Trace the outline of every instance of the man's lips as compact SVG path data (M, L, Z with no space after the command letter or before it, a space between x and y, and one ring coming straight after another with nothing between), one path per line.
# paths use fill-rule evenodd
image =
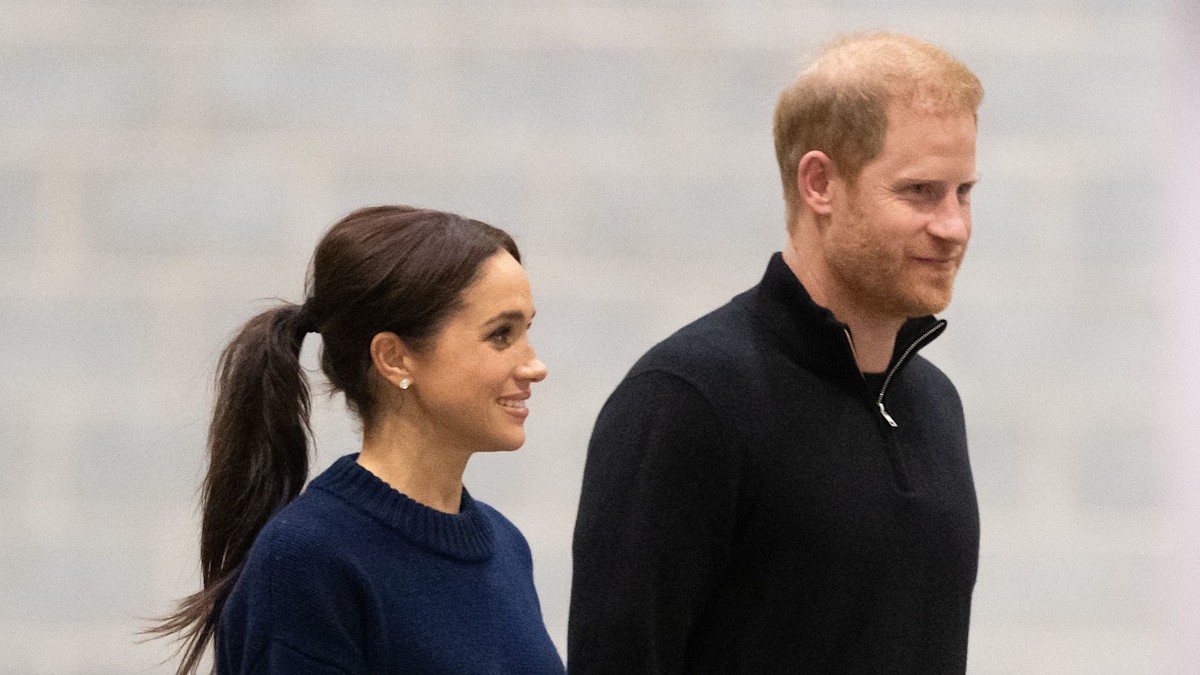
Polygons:
M941 268L949 268L957 266L960 262L960 258L956 256L913 256L913 260L919 264Z

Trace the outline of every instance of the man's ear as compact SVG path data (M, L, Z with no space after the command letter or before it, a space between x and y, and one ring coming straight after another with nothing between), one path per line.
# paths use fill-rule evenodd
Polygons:
M806 208L819 215L827 215L832 211L831 198L831 184L835 176L836 170L830 158L823 152L814 150L807 153L802 157L798 165L796 178L799 195Z
M369 349L372 362L380 376L395 386L405 389L413 382L412 364L413 354L398 336L391 332L379 332L372 338Z

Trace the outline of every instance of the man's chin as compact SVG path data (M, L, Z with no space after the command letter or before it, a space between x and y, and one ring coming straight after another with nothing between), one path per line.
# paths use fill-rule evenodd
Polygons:
M918 302L914 308L916 311L909 316L915 317L939 314L945 310L949 305L951 300L951 294L948 290L943 296L925 298Z
M941 313L949 306L952 294L952 288L944 289L928 289L923 293L916 293L902 299L903 306L901 314L908 318L921 317Z

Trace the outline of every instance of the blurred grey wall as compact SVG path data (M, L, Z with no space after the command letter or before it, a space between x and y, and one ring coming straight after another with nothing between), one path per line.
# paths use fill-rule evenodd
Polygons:
M233 330L274 298L299 300L308 257L322 230L355 206L399 202L457 211L509 229L523 246L539 312L533 336L551 377L534 389L528 444L516 454L473 459L467 485L519 524L531 542L545 616L556 643L564 645L570 574L570 540L587 437L602 401L640 353L679 326L754 283L784 238L783 211L770 134L774 98L806 53L842 31L892 27L938 42L969 64L984 81L974 237L945 334L927 353L955 379L965 400L984 529L969 660L971 674L1195 673L1199 596L1192 571L1200 554L1196 414L1200 322L1196 312L1196 134L1186 145L1179 102L1196 100L1200 54L1175 48L1200 34L1186 0L839 1L478 2L87 0L0 0L0 510L0 673L165 673L166 644L136 644L136 631L198 585L196 496L215 358ZM339 398L318 400L317 470L359 443ZM315 368L314 336L304 357Z
M1181 673L1196 670L1200 660L1200 497L1200 343L1200 189L1200 83L1200 3L1192 2L1180 6L1176 16L1176 49L1172 60L1173 72L1169 102L1171 113L1166 124L1171 144L1168 187L1168 249L1164 256L1168 271L1167 294L1168 378L1166 436L1167 440L1170 506L1167 516L1174 563L1171 574L1173 666Z

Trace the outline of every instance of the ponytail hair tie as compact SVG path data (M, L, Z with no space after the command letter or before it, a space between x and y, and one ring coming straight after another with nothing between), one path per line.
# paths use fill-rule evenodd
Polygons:
M296 336L301 338L309 333L319 332L317 323L313 315L308 302L299 306L299 311L296 317Z

